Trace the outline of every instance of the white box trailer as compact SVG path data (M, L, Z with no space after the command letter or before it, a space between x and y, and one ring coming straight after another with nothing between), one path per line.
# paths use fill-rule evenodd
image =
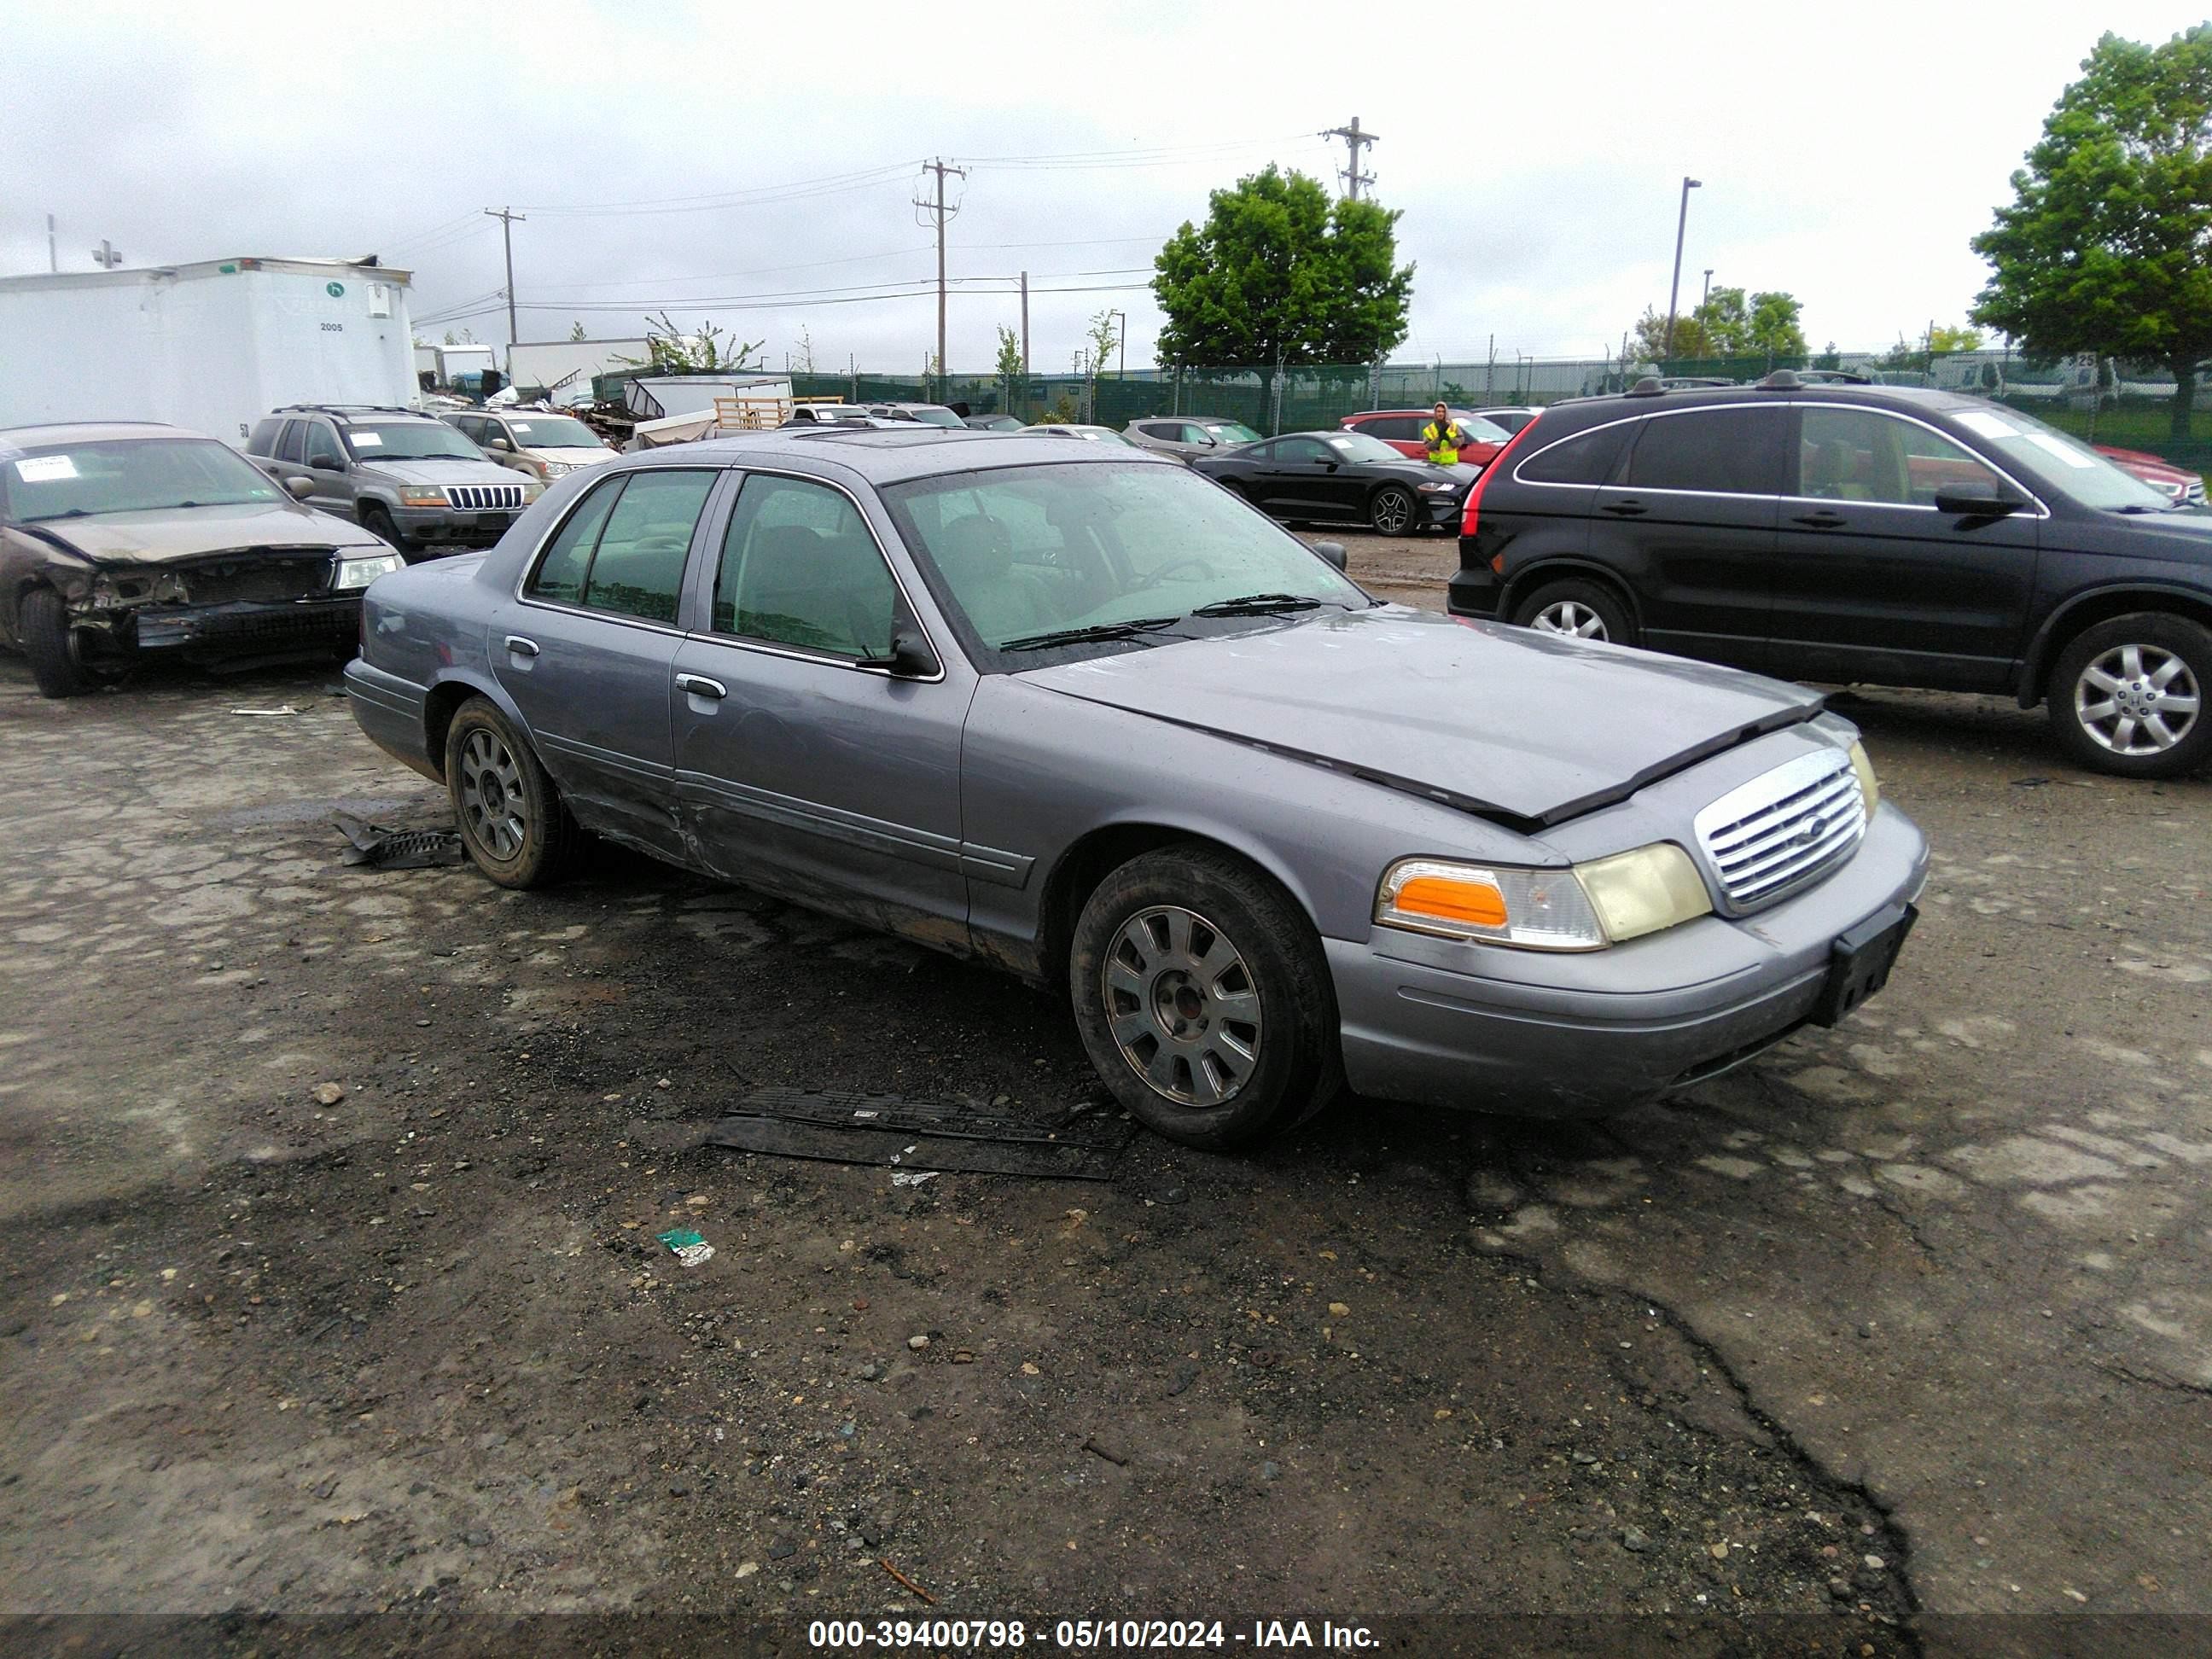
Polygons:
M520 343L508 349L508 381L517 389L545 387L556 405L567 406L592 400L593 377L650 361L649 342L642 337L633 339Z
M240 257L157 268L36 275L0 279L0 427L73 420L168 422L234 442L267 410L289 403L312 402L408 405L417 402L406 271L344 260Z

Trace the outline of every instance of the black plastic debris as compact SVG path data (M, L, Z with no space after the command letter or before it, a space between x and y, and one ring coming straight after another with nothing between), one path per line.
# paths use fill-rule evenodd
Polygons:
M707 1144L769 1155L895 1168L1099 1182L1112 1179L1121 1152L1133 1137L1135 1127L1110 1109L1085 1105L1033 1118L1014 1118L961 1101L919 1100L887 1094L769 1088L748 1095L707 1134Z
M465 861L465 853L459 831L450 829L395 830L379 826L342 811L333 814L333 821L351 843L343 857L344 865L383 869L413 869L458 865Z

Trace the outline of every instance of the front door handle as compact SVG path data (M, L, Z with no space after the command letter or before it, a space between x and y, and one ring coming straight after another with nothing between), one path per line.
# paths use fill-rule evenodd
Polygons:
M504 642L507 649L514 655L526 658L537 658L540 653L540 648L537 642L525 636L512 635L506 636Z
M1844 526L1848 521L1844 516L1828 509L1820 509L1811 513L1794 516L1793 522L1812 528L1828 529Z
M1616 516L1626 517L1641 516L1649 510L1641 501L1633 500L1625 500L1606 504L1601 510Z
M675 676L675 682L678 688L693 696L713 701L720 701L727 696L727 688L722 684L708 677L681 672Z

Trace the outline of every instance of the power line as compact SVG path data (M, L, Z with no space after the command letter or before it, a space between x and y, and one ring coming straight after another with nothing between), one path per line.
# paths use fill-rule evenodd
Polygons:
M1317 136L1325 139L1340 137L1346 142L1349 155L1349 167L1339 173L1346 184L1348 198L1356 201L1359 198L1361 185L1375 183L1374 174L1361 171L1361 149L1379 141L1377 136L1361 130L1358 117L1355 115L1348 126L1327 130Z

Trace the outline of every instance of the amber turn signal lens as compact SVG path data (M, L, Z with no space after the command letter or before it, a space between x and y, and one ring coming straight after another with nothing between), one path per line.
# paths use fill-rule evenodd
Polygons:
M1406 882L1397 891L1394 903L1398 910L1443 921L1492 927L1504 927L1509 919L1504 896L1495 885L1433 876L1419 876Z

